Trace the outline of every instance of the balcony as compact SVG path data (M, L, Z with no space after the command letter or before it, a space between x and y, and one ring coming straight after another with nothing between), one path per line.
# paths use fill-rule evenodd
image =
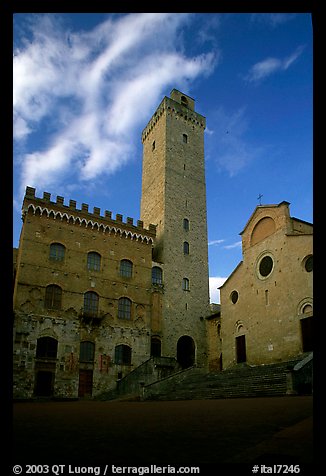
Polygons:
M101 320L104 318L105 314L104 312L96 309L92 309L86 308L82 307L84 308L81 308L78 316L83 323L87 324L96 325L100 324Z

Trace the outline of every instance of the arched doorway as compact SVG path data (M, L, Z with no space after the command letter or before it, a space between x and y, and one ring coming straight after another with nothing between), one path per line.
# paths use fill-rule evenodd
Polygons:
M241 335L236 337L236 362L239 363L245 363L247 359L246 356L246 340L245 335Z
M55 338L46 336L37 339L35 369L35 396L48 397L54 395L54 387L58 342Z
M193 366L195 362L195 344L193 339L189 336L183 336L179 338L177 345L177 360L183 369Z

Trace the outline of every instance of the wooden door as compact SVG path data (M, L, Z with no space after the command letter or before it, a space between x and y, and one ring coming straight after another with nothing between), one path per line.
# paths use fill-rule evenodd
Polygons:
M236 337L236 353L237 363L241 363L246 362L246 346L245 335L241 335L241 336Z
M93 370L81 369L79 372L79 383L78 396L81 397L90 396L92 395L93 375Z

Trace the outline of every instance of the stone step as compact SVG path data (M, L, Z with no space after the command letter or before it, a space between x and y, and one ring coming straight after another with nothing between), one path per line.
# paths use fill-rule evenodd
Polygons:
M166 400L199 399L232 398L244 397L267 396L285 395L287 390L287 371L292 368L301 359L296 359L291 361L274 364L251 367L245 365L219 372L207 373L200 369L193 368L174 377L163 383L160 391L151 392L151 389L146 389L145 398L153 399Z

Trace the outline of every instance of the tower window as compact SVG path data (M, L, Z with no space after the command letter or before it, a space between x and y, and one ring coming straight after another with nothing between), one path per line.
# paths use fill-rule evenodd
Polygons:
M155 139L152 143L152 151L154 151L156 146L155 141Z
M187 134L183 134L183 142L186 143L188 142L188 138Z
M182 287L182 289L185 291L189 291L190 289L189 283L189 279L188 278L183 278Z
M188 102L185 96L181 96L181 104L186 107L188 107Z
M183 251L185 255L189 255L189 243L185 241L183 244Z
M184 218L183 221L183 228L185 231L189 231L189 220L186 218Z

